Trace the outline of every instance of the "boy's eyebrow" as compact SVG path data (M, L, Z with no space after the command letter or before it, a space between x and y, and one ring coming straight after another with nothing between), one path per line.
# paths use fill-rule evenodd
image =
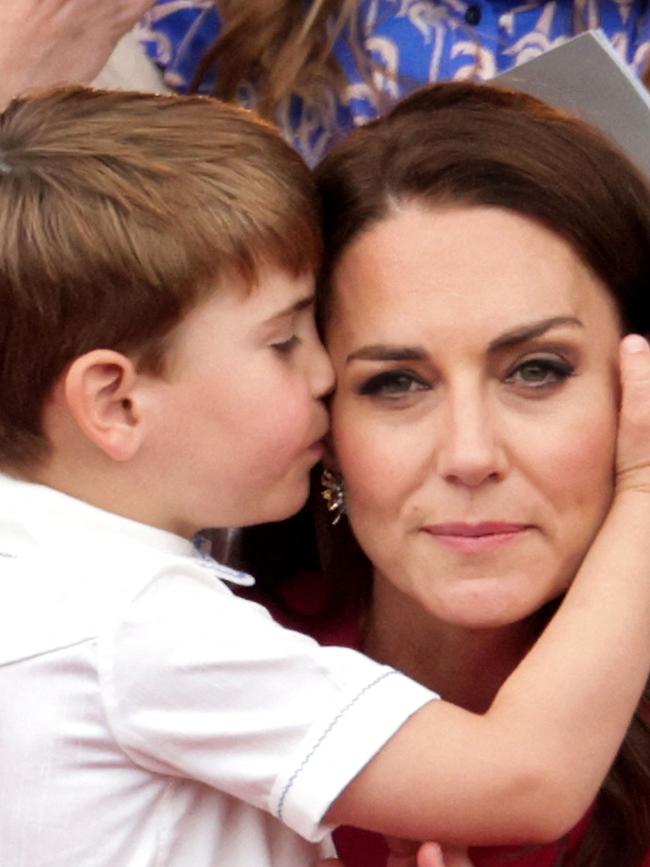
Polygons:
M583 328L582 320L572 316L556 316L519 326L506 332L493 340L488 344L488 352L492 353L538 337L554 328L566 325ZM385 362L390 361L427 361L430 356L424 348L417 346L375 344L360 348L347 356L346 363L356 360L361 360Z
M301 298L287 306L287 307L271 315L267 321L271 322L272 321L297 313L303 310L308 309L314 305L315 301L315 294L311 294Z
M544 334L551 329L566 325L583 328L583 322L575 316L555 316L520 326L508 331L491 341L488 345L488 352L493 352L514 346L540 336Z

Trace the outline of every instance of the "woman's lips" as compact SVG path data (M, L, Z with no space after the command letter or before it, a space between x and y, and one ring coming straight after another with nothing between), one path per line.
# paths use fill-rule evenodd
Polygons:
M506 522L492 522L468 523L454 522L422 527L423 531L434 537L438 542L454 550L465 553L483 553L492 551L504 546L520 538L523 533L529 529L531 525Z

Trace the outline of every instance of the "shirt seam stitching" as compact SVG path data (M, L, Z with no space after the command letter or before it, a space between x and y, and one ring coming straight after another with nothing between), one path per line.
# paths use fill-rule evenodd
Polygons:
M283 789L278 800L277 811L277 818L282 822L285 801L296 780L331 733L338 723L359 700L370 690L388 677L398 673L394 670L390 670L382 674L358 692L336 715L329 724L292 774Z

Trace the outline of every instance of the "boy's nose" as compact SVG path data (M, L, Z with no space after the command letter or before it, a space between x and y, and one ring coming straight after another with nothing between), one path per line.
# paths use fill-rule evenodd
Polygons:
M335 376L333 367L328 354L320 342L314 352L311 374L312 391L315 397L320 398L324 397L333 391L335 383Z

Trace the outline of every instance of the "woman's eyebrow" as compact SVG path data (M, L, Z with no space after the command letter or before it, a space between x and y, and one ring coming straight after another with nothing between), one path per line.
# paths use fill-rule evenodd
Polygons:
M584 327L583 321L573 316L557 316L522 325L508 331L491 341L488 345L488 352L493 352L514 346L540 336L553 329L562 326Z
M422 361L429 359L429 353L424 349L418 346L406 346L378 344L363 347L353 352L347 356L346 363L355 360L384 361Z
M562 326L585 327L580 319L570 316L556 316L518 326L508 331L496 338L488 344L488 352L494 352L538 337L550 330ZM430 358L429 353L423 348L419 346L380 344L375 344L362 347L349 354L346 359L346 363L356 360L378 361L382 362L391 361L425 361Z

